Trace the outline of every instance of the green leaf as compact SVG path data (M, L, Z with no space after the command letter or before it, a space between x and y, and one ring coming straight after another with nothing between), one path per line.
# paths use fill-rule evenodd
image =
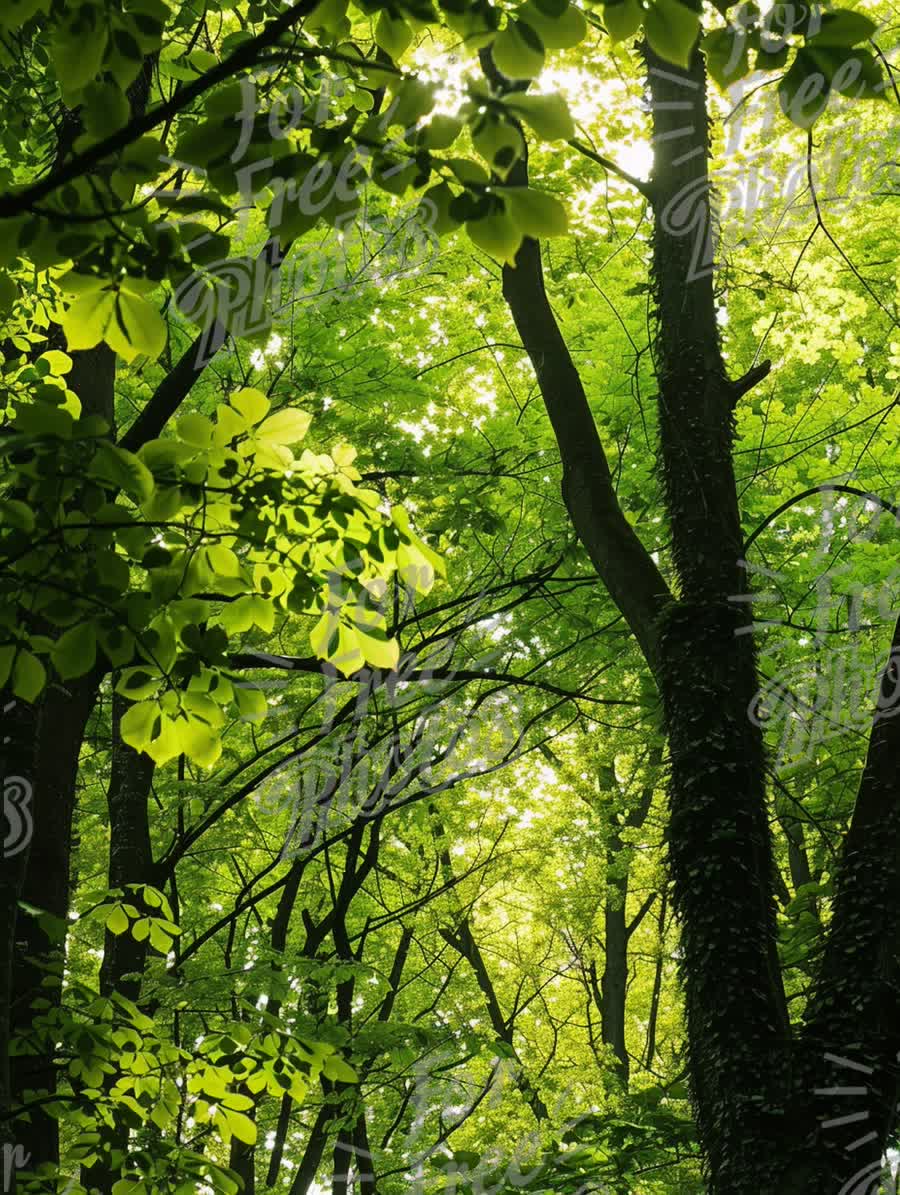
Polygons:
M397 125L405 129L414 127L421 118L429 113L434 107L436 95L436 85L414 78L407 78L393 83L394 95L388 107L386 115L381 118L381 127Z
M0 272L0 313L5 314L9 312L12 308L19 296L19 287L17 282L10 275L5 272Z
M322 1068L322 1072L326 1078L347 1083L359 1083L357 1072L337 1054L327 1056Z
M0 685L5 685L9 677L15 656L16 650L15 646L11 645L0 646Z
M142 918L134 922L132 929L132 935L136 941L145 941L149 936L151 928L151 922L149 918Z
M515 257L522 240L522 233L511 216L504 211L495 210L482 219L466 222L466 230L473 243L503 264L514 265Z
M537 34L545 49L558 50L569 49L579 44L586 36L588 27L585 19L581 12L572 4L567 4L559 14L551 16L544 13L533 0L529 0L519 9L518 14Z
M827 47L810 44L805 51L820 67L832 90L855 99L885 99L885 82L881 66L873 54L866 49L841 47Z
M402 55L412 42L413 33L404 19L391 17L386 10L382 10L377 22L375 32L375 42L382 49L396 62Z
M147 502L153 493L155 484L153 476L145 464L135 455L106 440L99 440L89 466L89 475L113 484L141 502Z
M255 1122L241 1112L229 1110L221 1106L221 1112L232 1135L245 1144L252 1145L256 1143L257 1137L257 1127Z
M522 135L513 123L490 116L485 118L477 130L473 130L472 139L474 148L491 166L496 173L504 177L519 158L524 154L525 146Z
M446 149L458 138L463 128L463 122L455 117L444 114L435 114L420 132L421 142L426 149L437 151Z
M448 158L448 164L456 178L462 183L468 185L477 184L486 184L490 181L490 177L481 164L471 159L463 158Z
M118 167L132 182L147 182L156 179L169 160L161 141L151 134L146 134L124 148Z
M12 688L15 695L30 703L34 702L44 687L46 680L46 670L40 660L32 652L21 648L16 657L12 673Z
M73 363L72 358L67 354L58 350L48 350L42 354L35 363L36 368L40 368L43 362L50 372L53 376L63 376L72 370Z
M208 448L212 442L214 431L214 425L208 417L198 413L188 413L179 418L176 426L178 436L188 444L203 448Z
M312 420L312 416L296 408L280 409L265 419L254 434L256 439L277 444L289 445L298 443L304 438Z
M378 638L357 627L356 632L357 641L367 664L375 668L391 671L397 668L399 661L399 645L395 639Z
M653 0L645 15L644 26L651 48L661 57L684 68L689 66L692 51L698 36L700 25L700 15L677 0Z
M179 718L175 725L183 753L203 767L212 767L221 755L222 747L220 737L211 730L209 726L195 718Z
M111 290L91 288L90 292L80 295L64 314L61 321L61 326L66 337L68 348L73 351L92 348L102 340L106 329L114 315L115 295Z
M248 387L237 390L229 399L231 406L243 416L248 425L252 426L260 422L266 415L271 405L268 398L258 389Z
M328 32L338 32L347 14L348 0L322 0L305 20L304 27L313 30L324 30Z
M35 525L35 516L33 510L25 503L15 499L2 499L0 503L0 521L7 526L26 532L33 532Z
M778 97L783 112L795 124L804 129L810 128L825 109L831 85L816 59L803 50L799 50L790 68L778 84Z
M110 83L90 83L85 87L81 112L86 130L93 137L99 140L111 134L128 123L130 115L130 105L127 97L121 89Z
M823 13L820 19L820 25L817 31L808 37L806 43L807 47L828 46L853 46L872 37L878 27L876 22L861 12L843 9L839 9Z
M50 0L4 0L4 4L0 8L0 28L5 28L13 31L19 28L38 11L46 12Z
M504 198L510 215L525 235L535 238L568 235L568 221L565 207L559 199L547 193L530 188L496 188Z
M77 16L68 26L58 25L50 42L50 52L63 95L71 95L81 89L97 75L104 57L107 43L107 27L105 19L99 17L98 10L86 4L75 10Z
M18 405L13 422L15 427L25 435L43 436L48 435L67 439L71 437L74 420L68 411L42 402Z
M538 36L529 26L517 21L509 19L505 28L497 35L492 47L492 54L496 67L506 77L513 80L521 79L528 80L535 78L543 68L545 59L543 46Z
M557 93L535 95L521 94L510 96L506 99L506 104L510 111L526 123L544 140L550 142L561 140L567 141L575 136L575 125L566 101L563 96Z
M744 31L730 27L726 29L715 29L706 34L703 40L703 48L706 58L708 71L717 84L724 90L735 81L749 72L748 39Z
M129 361L142 354L156 358L165 346L167 335L166 325L157 308L142 296L129 289L116 290L112 288L97 289L92 285L86 292L81 294L64 314L61 323L70 350L89 349L104 339L112 349ZM70 288L73 275L65 280Z
M267 712L267 703L265 695L261 690L236 686L234 693L239 712L243 720L253 722L259 722L265 719Z
M453 191L447 183L443 182L435 185L424 192L417 210L416 217L420 227L427 228L438 237L446 235L460 226L461 221L455 219L451 213L451 205L454 199Z
M127 360L131 360L138 355L145 355L155 359L164 349L167 338L166 324L157 307L142 296L123 289L118 295L115 307L115 319L106 330L105 337L110 346Z
M129 929L130 921L121 904L113 905L113 907L106 920L106 928L112 933L117 936L124 933Z
M51 661L62 679L67 679L85 675L95 664L97 641L95 627L91 622L83 622L74 626L62 634L55 644L51 652Z
M101 648L106 655L113 667L118 668L127 663L132 659L134 652L134 635L128 628L118 626L111 628L100 625L97 629L97 637Z
M117 692L127 697L133 701L142 701L157 694L161 680L161 675L149 669L145 666L134 666L123 670L115 687Z
M241 573L241 565L236 553L231 549L220 544L211 544L205 550L211 568L222 577L229 578L238 578Z
M615 2L604 4L602 13L605 26L613 43L622 42L635 35L640 29L644 14L637 0L615 0Z
M762 43L756 55L754 66L756 70L768 71L781 69L787 62L790 52L790 45L786 43L769 51Z
M146 700L134 705L123 713L120 723L120 731L123 741L138 751L144 751L150 744L154 726L159 716L159 708L156 701Z
M150 921L149 928L149 939L151 946L162 954L166 954L170 951L173 940L155 921Z

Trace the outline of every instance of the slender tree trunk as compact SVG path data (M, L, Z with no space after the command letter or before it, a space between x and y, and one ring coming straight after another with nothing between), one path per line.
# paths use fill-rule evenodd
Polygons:
M148 807L154 764L149 756L135 751L121 740L120 720L128 705L124 698L114 692L112 701L111 770L107 799L110 838L109 849L108 882L110 888L122 888L128 884L157 884L158 880L153 864ZM105 997L116 991L134 1002L139 1001L150 940L138 941L129 931L119 935L106 931L104 953L100 969L100 991ZM83 1171L82 1180L85 1186L107 1195L121 1176L120 1167L113 1168L101 1161ZM135 893L128 893L128 900L143 912L153 914L154 910ZM117 1134L114 1145L125 1151L129 1132L124 1126ZM117 1076L108 1076L108 1084Z
M662 984L668 893L664 890L662 894L658 919L658 953L655 961L654 976L649 1013L644 1064L647 1069L653 1069L657 1048L657 1030Z
M600 978L598 1007L601 1015L601 1037L615 1057L617 1072L626 1089L629 1081L630 1061L626 1043L626 1026L629 942L632 934L652 904L653 897L645 904L632 923L628 923L627 910L629 887L629 870L624 864L626 847L621 834L621 827L640 828L645 822L653 797L653 783L645 787L637 805L623 816L616 811L606 853L607 870L604 906L604 967ZM600 774L601 791L614 791L619 788L613 767L604 767ZM661 761L661 751L655 747L651 753L651 767L655 770Z
M122 888L128 884L155 885L158 881L152 855L148 803L154 770L153 760L143 752L139 753L122 741L120 731L121 718L129 704L119 694L113 694L111 773L107 799L110 835L108 878L109 888ZM100 973L100 991L105 996L115 990L134 1002L140 998L141 979L146 963L149 940L138 941L131 933L116 935L107 931ZM129 899L140 908L142 902L132 894Z

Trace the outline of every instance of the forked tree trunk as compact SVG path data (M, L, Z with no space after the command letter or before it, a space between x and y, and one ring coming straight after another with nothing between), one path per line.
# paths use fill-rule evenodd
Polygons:
M703 57L696 51L687 70L662 61L645 48L653 120L654 174L648 189L654 211L653 270L657 329L653 353L658 377L660 458L678 594L671 595L638 541L626 532L587 397L544 291L539 245L527 239L503 277L504 295L532 362L561 453L564 498L577 533L642 649L662 694L670 749L670 815L667 838L674 906L680 925L692 1095L710 1195L874 1195L882 1151L896 1122L900 1006L896 927L900 920L900 717L885 717L898 703L897 663L889 659L883 686L881 719L875 722L853 821L842 852L824 958L803 1027L790 1027L776 946L773 863L763 737L747 714L758 691L750 606L732 599L744 592L743 543L732 458L734 405L769 372L767 362L729 380L720 350L713 279L714 232L710 206L707 86ZM858 1113L842 1132L826 1121ZM509 182L527 183L527 166L520 165Z

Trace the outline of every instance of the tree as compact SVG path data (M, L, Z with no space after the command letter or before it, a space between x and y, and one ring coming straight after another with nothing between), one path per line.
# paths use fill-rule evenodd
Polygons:
M420 238L464 223L471 242L500 263L502 292L543 401L561 462L563 498L573 532L600 581L584 611L593 629L607 624L610 601L633 635L647 671L613 700L541 679L537 690L564 703L661 698L669 755L668 854L680 931L692 1100L710 1191L801 1191L877 1170L895 1124L894 894L869 882L870 871L891 873L894 664L890 654L850 824L820 900L827 904L799 1015L789 1012L775 910L777 887L768 809L772 790L758 705L762 685L745 557L776 518L810 495L779 490L770 509L738 493L734 433L771 370L734 337L748 367L730 370L723 353L711 191L707 68L724 85L747 75L751 50L793 123L809 130L833 94L889 95L894 76L864 12L791 10L767 22L749 9L699 39L699 12L676 2L605 4L601 16L532 4L504 18L493 7L373 9L303 3L269 14L262 4L223 11L217 31L185 9L143 0L120 13L21 2L3 16L6 89L25 143L12 142L0 212L7 247L8 387L16 392L7 444L7 685L16 723L3 773L32 787L33 838L4 865L4 1012L24 1031L53 955L53 922L20 911L41 908L63 923L70 912L69 868L78 766L85 735L110 737L110 896L101 985L122 997L152 946L166 951L178 923L154 914L176 866L249 790L190 826L178 821L176 845L160 860L148 846L152 764L216 762L226 709L251 719L263 708L237 678L261 662L229 642L253 626L272 632L275 608L298 616L315 654L333 659L360 693L371 683L359 666L397 670L400 596L383 603L389 576L433 571L438 562L400 512L382 513L343 452L292 457L306 423L290 404L269 415L269 397L247 385L199 395L225 344L254 336L264 357L280 270L324 223L343 233L362 208L364 172L388 195L423 191L415 226ZM652 261L637 260L636 296L652 294L652 360L664 527L641 529L640 502L608 455L609 434L548 294L539 239L568 230L543 142L566 143L575 174L601 167L653 211ZM550 50L574 47L600 22L620 42L639 32L653 121L654 169L645 183L579 139L564 99L528 90ZM287 1049L279 996L272 1024L235 1003L231 1026L206 1039L200 1059L162 1040L144 1049L199 1090L236 1040L255 1061L229 1073L231 1108L215 1125L231 1148L230 1168L253 1187L256 1096L278 1086L263 1024ZM388 808L362 805L346 828L340 875L322 848L333 907L303 914L310 962L332 938L339 1022L352 1024L356 957L345 919L383 855L377 829ZM419 27L446 46L456 35L481 55L457 117L433 113L438 89L401 65ZM109 1097L107 1153L82 1147L96 1184L109 1189L125 1164L122 1087L101 1077L113 1054L108 1041L87 1046L74 1079L82 1116L94 1090ZM875 1135L847 1153L820 1126L823 1090L838 1102L841 1060L848 1047L872 1075ZM896 322L884 277L866 278L834 239L817 196L811 132L806 154L815 223L783 287L792 296L803 256L817 238L853 277L843 291L862 303L874 341ZM56 986L37 1053L24 1056L3 1088L5 1115L54 1087L56 1043L107 1004L67 1012ZM372 1154L350 1075L319 1053L325 1109L350 1103L347 1123L325 1110L318 1131L335 1122L335 1187L341 1154ZM468 965L500 1041L515 1052L513 1031L463 903L440 936ZM270 940L274 959L283 954L303 868L286 868ZM56 1162L57 1142L39 1099L18 1137L37 1161ZM552 605L551 583L573 584L546 556L514 587ZM797 824L788 829L792 885L812 883ZM480 473L471 455L433 483L455 495ZM403 734L390 700L382 711L392 779ZM499 449L481 471L512 485L524 475ZM455 673L484 705L491 669L470 666ZM115 1032L144 1033L141 983ZM264 661L291 674L311 666L293 647ZM523 1064L517 1087L533 1111L548 1107ZM449 548L460 514L432 499ZM108 671L117 672L111 715L95 706ZM158 1184L175 1155L159 1148L146 1175ZM171 1100L153 1122L164 1137L181 1116ZM604 1034L624 1068L620 1012ZM396 992L409 946L405 926L395 946ZM132 383L116 385L115 357L137 364ZM231 227L233 197L249 206L249 227ZM422 470L416 469L371 470L385 486ZM170 355L189 322L200 328L176 362ZM282 1151L292 1112L285 1096L276 1135ZM45 687L46 659L71 692ZM847 363L848 386L859 384L858 344ZM530 676L509 670L503 679L526 692ZM198 403L167 433L168 422L187 401ZM114 443L129 402L138 413ZM337 102L320 104L324 78ZM571 556L568 529L552 529ZM637 353L634 384L649 372ZM14 940L25 958L13 973ZM859 242L877 246L878 227Z

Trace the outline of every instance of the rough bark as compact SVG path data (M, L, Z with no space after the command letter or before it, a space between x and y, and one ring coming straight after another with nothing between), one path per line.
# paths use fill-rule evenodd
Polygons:
M603 969L598 982L595 963L590 965L591 986L601 1019L601 1039L614 1056L616 1072L627 1089L630 1076L630 1059L626 1042L628 971L628 950L630 938L656 899L654 894L645 902L632 921L628 922L629 871L623 864L626 849L621 832L624 828L639 828L644 824L652 802L653 788L652 784L645 787L636 806L622 816L615 810L606 852L607 870L604 912ZM600 776L601 793L615 792L619 788L613 767L603 767ZM654 750L651 757L651 767L655 770L661 761L661 752Z
M11 1009L12 1035L30 1051L14 1056L11 1063L12 1098L15 1105L25 1102L27 1091L54 1091L56 1076L52 1045L44 1040L30 1039L33 1019L32 1002L39 997L58 1003L61 993L59 984L49 988L42 983L51 973L61 982L69 899L69 872L78 760L86 723L93 707L100 671L65 685L50 684L37 709L32 803L33 835L20 899L32 907L51 914L60 932L53 932L49 923L32 915L19 913L15 930L15 963ZM16 1127L16 1139L31 1156L31 1165L58 1161L57 1122L38 1108Z
M2 927L0 962L0 1144L12 1146L18 1140L12 1122L13 1098L10 1059L10 1045L13 1028L12 1010L18 904L23 892L32 840L34 756L35 739L34 724L36 713L33 707L16 699L8 687L0 691L2 705L2 734L0 738L0 776L3 786L3 849L0 858L0 915Z
M64 934L69 908L69 872L78 761L86 724L106 668L100 663L90 674L62 685L51 682L39 699L31 719L33 761L32 840L18 900L50 913L62 923ZM66 941L47 933L35 917L17 917L14 934L16 960L14 968L12 1000L12 1036L26 1035L31 1028L33 1000L41 996L58 1002L61 989L41 987L49 966L59 972ZM115 371L115 354L103 344L94 349L72 354L73 363L67 385L79 396L84 414L99 414L112 426ZM23 1104L27 1090L55 1090L55 1071L51 1047L45 1043L34 1046L37 1052L19 1057L11 1065L12 1102ZM17 1130L17 1138L31 1154L31 1165L58 1162L58 1134L56 1122L37 1109Z
M681 926L682 968L695 1114L708 1165L711 1195L777 1190L784 1160L777 1145L785 1129L790 1031L776 947L772 852L767 811L762 731L746 715L758 687L748 607L732 601L742 590L742 536L732 458L734 383L728 378L720 350L712 269L713 247L705 67L696 50L686 71L665 62L645 48L652 109L654 157L651 191L654 212L653 267L657 324L654 355L658 383L660 456L680 596L660 624L661 686L670 747L670 814L667 834L674 907Z
M124 698L115 693L113 702L111 772L107 798L110 835L108 881L110 888L121 888L128 884L156 884L158 880L154 866L150 835L148 803L155 764L147 754L137 752L122 741L119 728L122 715L129 706ZM134 1001L139 1000L143 972L150 940L137 941L131 933L117 935L107 932L100 972L100 991L104 996L116 991ZM130 897L139 907L141 902Z

